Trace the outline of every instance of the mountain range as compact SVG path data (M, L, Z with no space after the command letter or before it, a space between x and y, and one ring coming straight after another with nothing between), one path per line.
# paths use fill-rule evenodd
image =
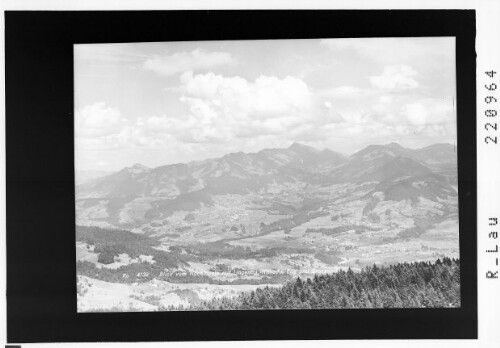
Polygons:
M442 181L443 185L456 182L456 152L451 144L436 144L419 149L407 149L396 143L384 145L371 145L348 157L328 149L322 150L294 142L289 148L265 149L256 153L231 153L219 158L187 163L174 164L151 168L138 164L125 168L118 172L98 178L77 186L77 199L94 198L157 197L173 197L194 192L202 192L208 194L245 194L249 192L256 192L272 183L283 184L299 182L315 185L329 185L339 183L383 182L387 183L399 178L424 177L433 174L434 180Z

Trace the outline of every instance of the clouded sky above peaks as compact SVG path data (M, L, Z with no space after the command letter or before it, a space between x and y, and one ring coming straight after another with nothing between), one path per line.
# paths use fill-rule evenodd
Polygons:
M138 162L152 167L167 164L217 157L236 151L256 152L264 148L288 147L293 141L350 154L370 144L382 144L395 141L404 146L415 148L439 142L454 142L456 138L455 87L455 44L453 38L371 38L365 39L280 40L75 45L75 137L77 169L117 170Z

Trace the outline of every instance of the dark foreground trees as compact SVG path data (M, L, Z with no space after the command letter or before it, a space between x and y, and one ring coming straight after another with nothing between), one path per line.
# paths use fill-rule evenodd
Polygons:
M411 308L460 307L460 263L458 259L445 258L434 263L426 262L403 263L386 267L373 266L365 268L360 272L342 271L329 275L317 275L312 279L305 280L298 278L278 288L268 287L242 294L234 298L223 298L211 300L189 308L191 310L222 310L283 309L362 308Z

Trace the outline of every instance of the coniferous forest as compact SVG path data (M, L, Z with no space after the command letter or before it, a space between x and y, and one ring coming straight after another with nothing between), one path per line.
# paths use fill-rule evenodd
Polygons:
M427 262L404 263L383 267L374 265L364 268L361 272L343 271L328 275L318 275L305 280L297 278L281 287L266 287L231 298L226 297L204 302L188 309L193 310L245 310L268 309L326 309L349 308L421 308L460 307L460 259L442 258L433 263Z

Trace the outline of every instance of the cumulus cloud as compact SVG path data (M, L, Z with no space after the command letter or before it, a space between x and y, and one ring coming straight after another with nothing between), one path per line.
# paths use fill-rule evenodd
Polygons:
M283 79L279 79L275 77L262 75L252 82L237 76L235 77L225 77L211 73L194 75L191 71L181 75L181 81L186 95L197 100L202 100L211 101L215 105L224 105L239 109L238 111L257 114L256 116L264 118L279 115L291 111L291 109L303 110L309 107L312 95L310 89L302 80L288 76Z
M78 138L94 138L113 135L119 133L124 125L127 121L121 115L120 111L116 108L108 106L103 102L99 102L94 104L86 106L79 110L75 114L75 136Z
M252 82L240 77L226 77L211 73L195 75L189 71L181 76L183 95L181 99L189 108L193 127L183 130L190 133L193 139L212 141L216 139L226 140L240 137L249 137L270 134L283 133L313 117L316 104L312 91L302 80L289 76L282 79L271 76L260 76Z
M158 55L145 61L143 66L145 70L150 70L165 76L170 76L187 71L192 70L196 71L235 63L236 59L226 52L211 52L198 48L190 52L177 52L170 55Z
M433 99L425 99L417 102L409 103L403 106L400 113L405 117L409 124L417 126L435 125L449 123L453 123L454 119L454 111L451 102Z
M203 74L195 74L188 72L180 76L180 100L186 107L187 112L175 115L169 114L141 117L128 121L122 118L119 110L102 103L87 106L77 111L76 125L78 144L88 149L142 148L147 149L183 147L207 145L212 147L222 144L230 144L238 149L261 144L265 146L286 146L290 140L315 140L329 136L321 127L329 124L343 121L342 117L333 109L331 104L315 96L310 87L301 80L290 76L282 78L262 75L253 80L248 80L237 76L227 77L211 73Z
M405 65L392 65L390 66L386 66L382 74L378 76L370 76L369 79L371 84L376 87L384 89L409 89L419 87L419 83L413 78L418 74L412 67Z
M103 101L83 107L75 112L75 134L76 144L81 147L92 150L107 150L133 146L151 146L155 141L154 135L158 133L158 128L149 125L156 120L153 118L149 118L145 121L143 118L139 118L134 122L128 120L122 116L121 112L118 108L106 105Z

